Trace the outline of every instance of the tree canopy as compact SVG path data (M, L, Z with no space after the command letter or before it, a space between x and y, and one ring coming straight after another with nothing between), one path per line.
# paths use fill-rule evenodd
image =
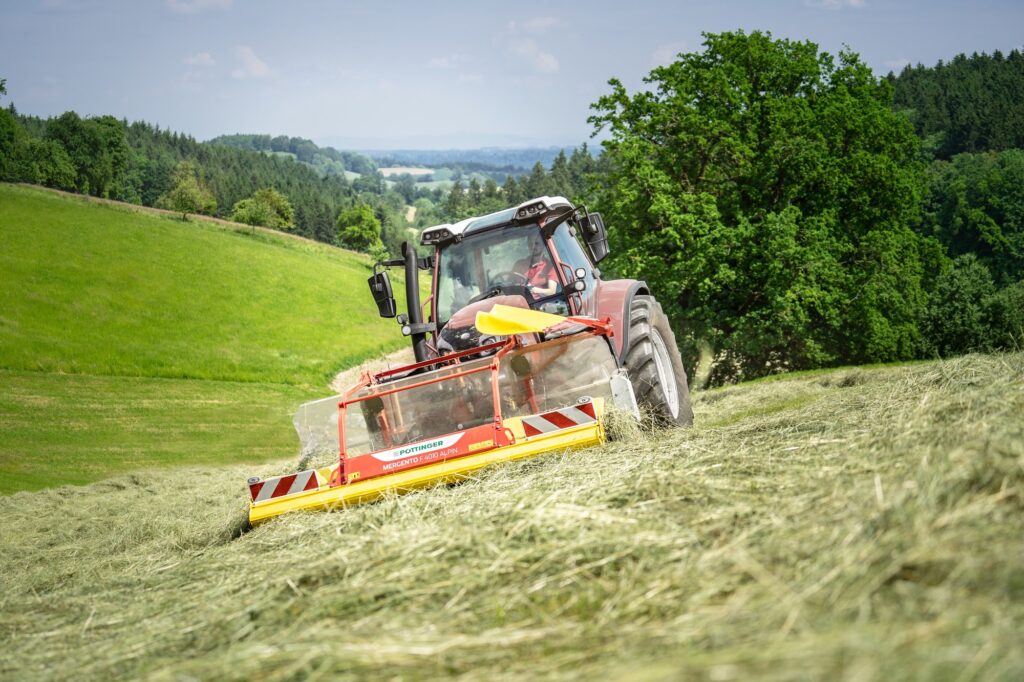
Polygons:
M212 194L200 181L198 177L198 168L192 160L183 160L178 165L172 178L171 188L157 200L156 205L161 208L172 210L182 213L183 220L190 213L195 213L211 215L216 211L217 204Z
M959 154L948 161L935 161L929 169L921 232L942 242L951 258L972 253L987 268L998 285L1007 286L1019 280L1024 272L1024 150L1012 149L996 153Z
M381 238L381 223L370 206L364 203L357 203L351 207L342 210L337 220L338 232L338 241L341 246L353 250L376 255L381 254L385 250Z
M593 105L595 131L607 131L609 138L603 144L610 168L600 189L599 204L611 226L612 266L621 274L649 280L673 318L691 368L703 343L710 346L716 359L712 380L719 381L838 362L870 362L913 358L920 342L916 323L924 304L920 238L907 226L917 207L921 173L917 139L907 119L891 109L891 85L878 81L854 53L845 50L836 59L808 41L774 40L768 32L705 34L704 51L682 55L674 64L654 69L645 80L650 88L630 95L619 80L610 80L611 92Z
M288 230L294 227L294 210L287 197L273 188L263 188L256 191L251 197L242 200L235 204L232 211L232 220L246 224L280 230Z

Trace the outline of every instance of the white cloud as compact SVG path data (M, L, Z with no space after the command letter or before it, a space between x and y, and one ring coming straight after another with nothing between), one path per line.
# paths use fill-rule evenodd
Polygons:
M183 63L193 66L214 66L216 62L209 52L201 52L185 58Z
M537 35L545 33L551 29L556 27L562 22L556 17L548 16L531 18L517 25L526 33ZM514 31L517 26L516 22L510 22L510 29Z
M651 55L651 63L655 66L664 66L673 63L676 59L677 54L686 50L687 46L685 42L680 41L659 46Z
M805 5L809 7L817 7L835 10L841 9L845 7L849 7L859 9L867 6L866 0L805 0Z
M522 59L526 61L533 69L540 73L556 73L559 69L559 63L556 57L542 48L532 39L526 39L513 47L513 52Z
M482 77L480 74L472 73L459 73L457 79L458 83L477 83L482 81Z
M259 58L251 48L247 46L239 46L235 48L235 56L240 66L231 72L232 77L239 79L247 79L264 78L273 75L273 71L266 62Z
M452 54L431 58L427 63L428 68L442 69L451 68L468 60L468 56L461 54Z
M559 60L549 51L530 36L538 36L561 24L561 20L555 17L545 16L532 18L522 21L510 21L506 27L504 41L510 53L527 64L535 71L542 74L552 74L558 72L560 68Z
M211 11L224 11L230 9L234 0L166 0L166 6L173 12L180 14L199 14Z

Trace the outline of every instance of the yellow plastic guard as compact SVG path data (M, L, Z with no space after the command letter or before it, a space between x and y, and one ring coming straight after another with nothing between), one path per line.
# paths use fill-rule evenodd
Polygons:
M477 470L493 464L536 456L550 451L591 446L604 442L603 399L595 398L594 403L598 420L594 422L522 439L518 436L523 433L522 418L505 419L504 425L517 435L517 442L512 445L404 471L331 488L325 485L317 489L251 504L249 514L250 524L255 525L286 512L340 509L372 501L389 494L402 493L436 484L461 480L469 477Z
M481 334L487 334L497 336L506 336L530 333L538 333L567 320L563 317L558 315L535 310L495 304L490 312L478 312L475 321L475 326Z

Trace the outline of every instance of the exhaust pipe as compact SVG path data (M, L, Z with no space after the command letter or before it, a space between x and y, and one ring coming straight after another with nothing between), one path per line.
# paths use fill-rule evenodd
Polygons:
M402 253L404 260L406 296L408 311L408 322L416 362L421 362L429 359L429 353L426 333L427 325L423 325L418 282L418 259L414 246L409 242L402 242Z

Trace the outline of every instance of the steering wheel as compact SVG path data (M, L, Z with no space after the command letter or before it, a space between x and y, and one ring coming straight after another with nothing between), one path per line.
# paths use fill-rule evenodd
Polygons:
M500 286L509 279L519 281L509 282L509 284L516 285L524 287L528 286L529 282L528 278L523 274L513 271L504 271L496 274L491 278L492 286Z
M529 280L525 275L512 271L502 271L491 277L491 284L485 291L473 297L468 301L467 305L503 294L520 295L529 300Z

